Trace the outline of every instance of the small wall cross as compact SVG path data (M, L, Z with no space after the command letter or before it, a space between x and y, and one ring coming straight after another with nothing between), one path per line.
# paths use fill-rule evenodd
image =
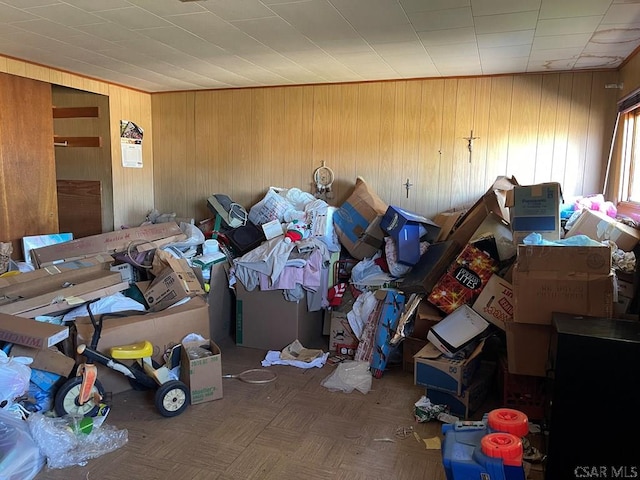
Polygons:
M473 136L473 129L472 129L469 137L464 137L464 138L468 143L467 147L469 152L469 163L471 163L472 154L473 148L473 140L480 138L481 137L477 137Z

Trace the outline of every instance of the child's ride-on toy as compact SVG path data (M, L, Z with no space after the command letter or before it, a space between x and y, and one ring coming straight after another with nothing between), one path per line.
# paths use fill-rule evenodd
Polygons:
M57 415L62 416L69 414L86 416L94 416L98 413L105 391L97 376L96 362L108 367L128 377L135 390L156 388L155 405L160 414L165 417L173 417L182 413L190 403L188 387L181 381L171 379L167 367L159 366L152 361L153 346L148 340L128 345L111 347L109 357L97 351L97 346L101 333L104 316L121 317L127 316L127 312L102 314L96 322L88 302L87 307L94 330L90 346L83 344L77 346L77 353L86 357L87 361L77 366L76 375L65 382L55 394L54 408ZM130 366L119 360L135 360Z

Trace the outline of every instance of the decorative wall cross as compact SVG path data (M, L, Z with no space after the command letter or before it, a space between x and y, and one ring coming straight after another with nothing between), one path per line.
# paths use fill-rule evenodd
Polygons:
M469 152L469 163L471 163L473 147L473 140L480 138L481 137L474 137L473 134L473 129L472 129L469 137L464 137L464 138L468 143L467 147Z

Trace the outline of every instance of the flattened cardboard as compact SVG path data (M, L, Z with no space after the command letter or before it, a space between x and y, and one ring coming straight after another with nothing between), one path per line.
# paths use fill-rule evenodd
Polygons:
M41 268L31 271L4 277L0 277L0 295L4 294L5 288L24 283L36 282L41 283L42 279L71 270L77 270L84 269L101 264L111 264L114 260L112 256L108 255L97 255L97 256L75 261L66 262ZM99 268L104 270L104 267Z
M460 211L448 212L443 212L436 215L433 221L441 227L441 228L437 238L436 238L435 242L439 242L447 240L449 236L454 229L458 221L460 220L464 213L461 209Z
M75 365L75 360L63 354L56 348L40 349L19 345L13 345L9 355L17 357L28 357L33 359L33 362L29 365L32 369L36 369L56 374L65 377L70 374Z
M146 241L151 242L170 236L182 234L180 227L174 222L166 222L119 230L81 238L67 242L34 249L31 251L34 263L38 267L90 257L100 254L108 254L116 252L126 251L132 242Z
M122 281L119 273L106 270L99 270L94 272L80 283L70 285L65 288L60 285L59 289L38 295L13 301L0 306L0 312L30 318L47 313L52 313L72 308L68 299L77 297L85 301L101 296L105 289L116 285L116 291L127 288L128 284Z
M180 378L188 387L190 391L190 404L194 405L223 398L222 370L221 351L214 341L208 340L203 341L189 342L182 343L180 370ZM188 352L198 349L203 348L212 354L198 358L192 358Z
M39 349L47 349L68 338L69 334L69 327L57 325L26 318L0 313L0 341L26 346Z
M594 240L602 242L608 240L615 242L619 249L627 252L631 252L640 240L640 230L619 222L602 212L589 210L585 209L569 230L565 234L565 238L569 238L577 235L585 235Z

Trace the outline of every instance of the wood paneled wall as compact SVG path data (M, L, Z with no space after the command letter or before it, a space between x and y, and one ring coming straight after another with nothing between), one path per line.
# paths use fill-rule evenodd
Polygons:
M522 185L556 180L562 184L565 197L601 192L614 120L617 92L604 88L604 84L618 81L617 71L376 82L371 83L151 94L154 134L155 204L160 211L200 219L211 216L205 201L212 193L224 193L247 208L262 198L270 185L313 191L313 171L324 162L335 172L334 195L328 202L339 206L348 196L357 176L362 176L385 201L431 217L441 211L468 206L487 190L498 175L513 175ZM466 137L475 136L470 154ZM404 184L408 179L412 185L408 198Z
M154 167L153 162L153 131L151 119L151 95L145 93L104 82L6 57L0 55L0 72L42 81L54 85L60 85L86 92L90 92L108 96L109 100L110 148L112 178L113 220L114 228L119 229L122 225L136 226L145 220L146 214L154 207L153 182ZM143 152L143 168L123 168L122 163L119 134L120 120L131 120L144 129ZM55 192L55 181L53 185Z

